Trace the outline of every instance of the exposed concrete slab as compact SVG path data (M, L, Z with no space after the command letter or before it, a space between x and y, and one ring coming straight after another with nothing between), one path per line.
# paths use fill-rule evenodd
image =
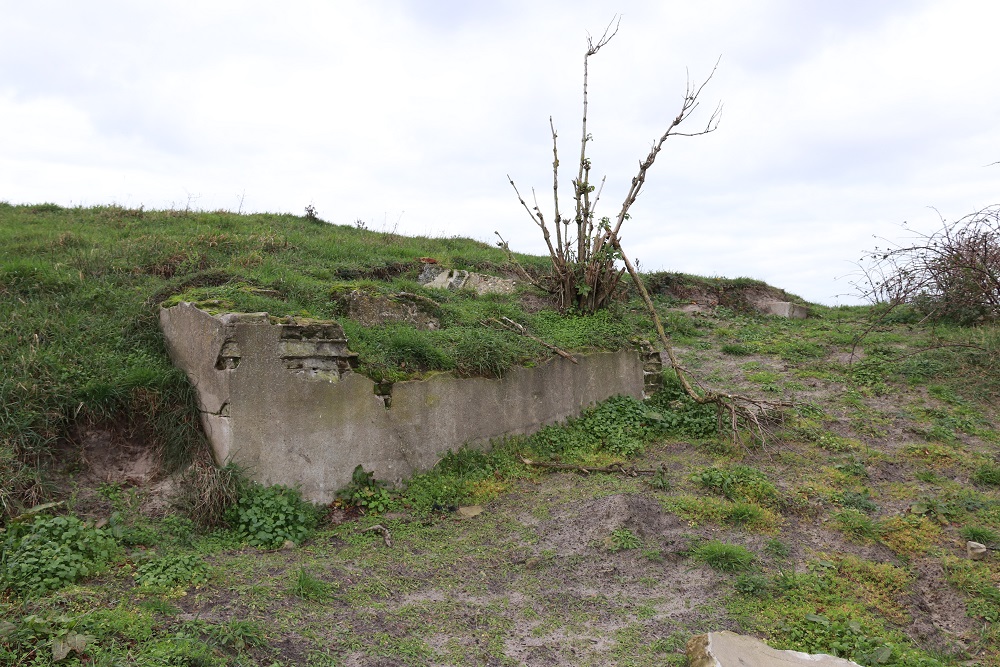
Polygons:
M860 667L858 663L824 654L810 654L794 651L781 651L771 648L758 639L741 635L727 631L721 631L693 637L687 643L686 652L690 667L789 667L806 665L810 667Z
M628 351L577 356L578 365L558 356L534 368L514 368L501 379L457 378L445 374L393 384L390 402L375 393L375 382L352 371L355 356L348 351L342 329L334 323L273 323L265 314L214 316L184 303L161 311L160 319L172 360L188 374L198 393L202 422L218 462L231 460L248 468L251 476L263 484L299 485L307 499L316 502L331 502L337 490L349 483L355 466L362 465L381 479L396 481L433 466L442 454L468 443L481 444L508 434L525 434L579 413L583 408L615 395L644 396L644 376L651 374L649 354Z
M513 293L517 286L517 282L511 279L496 277L464 270L450 269L434 264L427 264L417 280L428 287L453 290L464 289L471 289L479 294L496 293L506 294Z
M762 301L757 304L760 311L764 314L769 314L792 319L804 319L808 317L808 309L804 306L790 302L780 301Z

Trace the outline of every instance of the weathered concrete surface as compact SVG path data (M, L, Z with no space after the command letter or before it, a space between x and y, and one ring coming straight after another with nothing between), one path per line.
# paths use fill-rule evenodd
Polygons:
M686 651L690 667L787 667L807 665L811 667L860 667L858 663L824 654L810 654L794 651L781 651L773 649L757 639L726 631L694 636L687 642Z
M203 424L218 461L231 460L247 467L252 477L264 484L300 485L307 500L330 503L337 490L349 483L353 469L360 464L380 478L395 481L433 466L443 453L467 443L482 444L502 435L531 433L542 426L578 414L584 407L618 394L643 397L645 360L635 351L578 356L579 365L557 357L534 368L514 368L503 379L460 379L445 375L393 384L390 402L375 393L375 383L352 370L355 356L347 350L342 330L334 323L273 323L265 314L213 316L185 302L159 313L172 361L187 373L198 393Z
M450 269L434 264L427 264L417 280L428 287L453 290L464 289L470 289L480 294L494 293L509 294L516 290L517 284L515 280L477 273L464 270Z
M801 305L790 302L782 301L762 301L757 304L759 310L764 314L774 315L791 319L804 319L808 317L808 309Z

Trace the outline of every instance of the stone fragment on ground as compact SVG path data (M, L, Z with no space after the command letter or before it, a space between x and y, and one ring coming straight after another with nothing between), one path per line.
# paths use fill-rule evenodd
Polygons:
M744 636L728 631L721 631L692 637L687 644L686 651L690 667L792 667L798 665L807 665L811 667L860 667L856 662L823 654L809 654L795 651L775 650L756 638Z
M984 544L972 541L966 542L967 556L971 559L976 560L980 560L986 557L988 550Z

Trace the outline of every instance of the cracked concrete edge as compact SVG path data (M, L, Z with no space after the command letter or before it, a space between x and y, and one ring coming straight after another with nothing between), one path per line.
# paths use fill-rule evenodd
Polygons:
M793 667L799 665L809 665L813 667L861 667L857 663L825 654L809 654L797 651L773 649L761 640L727 631L723 631L694 636L687 642L686 651L690 667Z

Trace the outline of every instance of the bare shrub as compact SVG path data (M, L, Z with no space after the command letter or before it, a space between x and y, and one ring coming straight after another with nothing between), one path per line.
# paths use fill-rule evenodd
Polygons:
M697 136L713 132L718 126L721 113L721 104L711 113L703 129L684 133L678 128L698 107L700 94L715 73L715 68L699 86L688 82L680 108L662 135L654 141L646 158L641 162L616 217L596 218L595 210L600 199L605 179L595 186L591 179L592 163L586 152L588 143L594 139L588 131L588 59L599 52L617 33L620 19L614 19L596 42L590 36L584 58L583 89L583 112L580 150L576 176L571 182L573 190L573 214L564 216L560 210L559 191L559 160L556 130L552 118L549 119L553 148L553 217L550 226L539 206L533 189L533 206L526 203L513 180L508 177L520 203L540 230L546 243L552 264L552 273L537 279L520 268L503 237L496 233L511 262L519 269L524 279L554 295L560 308L592 313L606 306L614 297L625 269L620 267L623 257L616 241L622 225L629 217L629 209L635 202L645 182L646 174L667 139L672 136Z
M996 320L1000 315L1000 205L993 205L951 222L941 219L941 229L928 234L915 233L908 244L891 242L887 248L876 248L862 259L860 278L853 283L859 294L871 302L892 308L906 304L913 306L927 318L953 321L964 325Z

